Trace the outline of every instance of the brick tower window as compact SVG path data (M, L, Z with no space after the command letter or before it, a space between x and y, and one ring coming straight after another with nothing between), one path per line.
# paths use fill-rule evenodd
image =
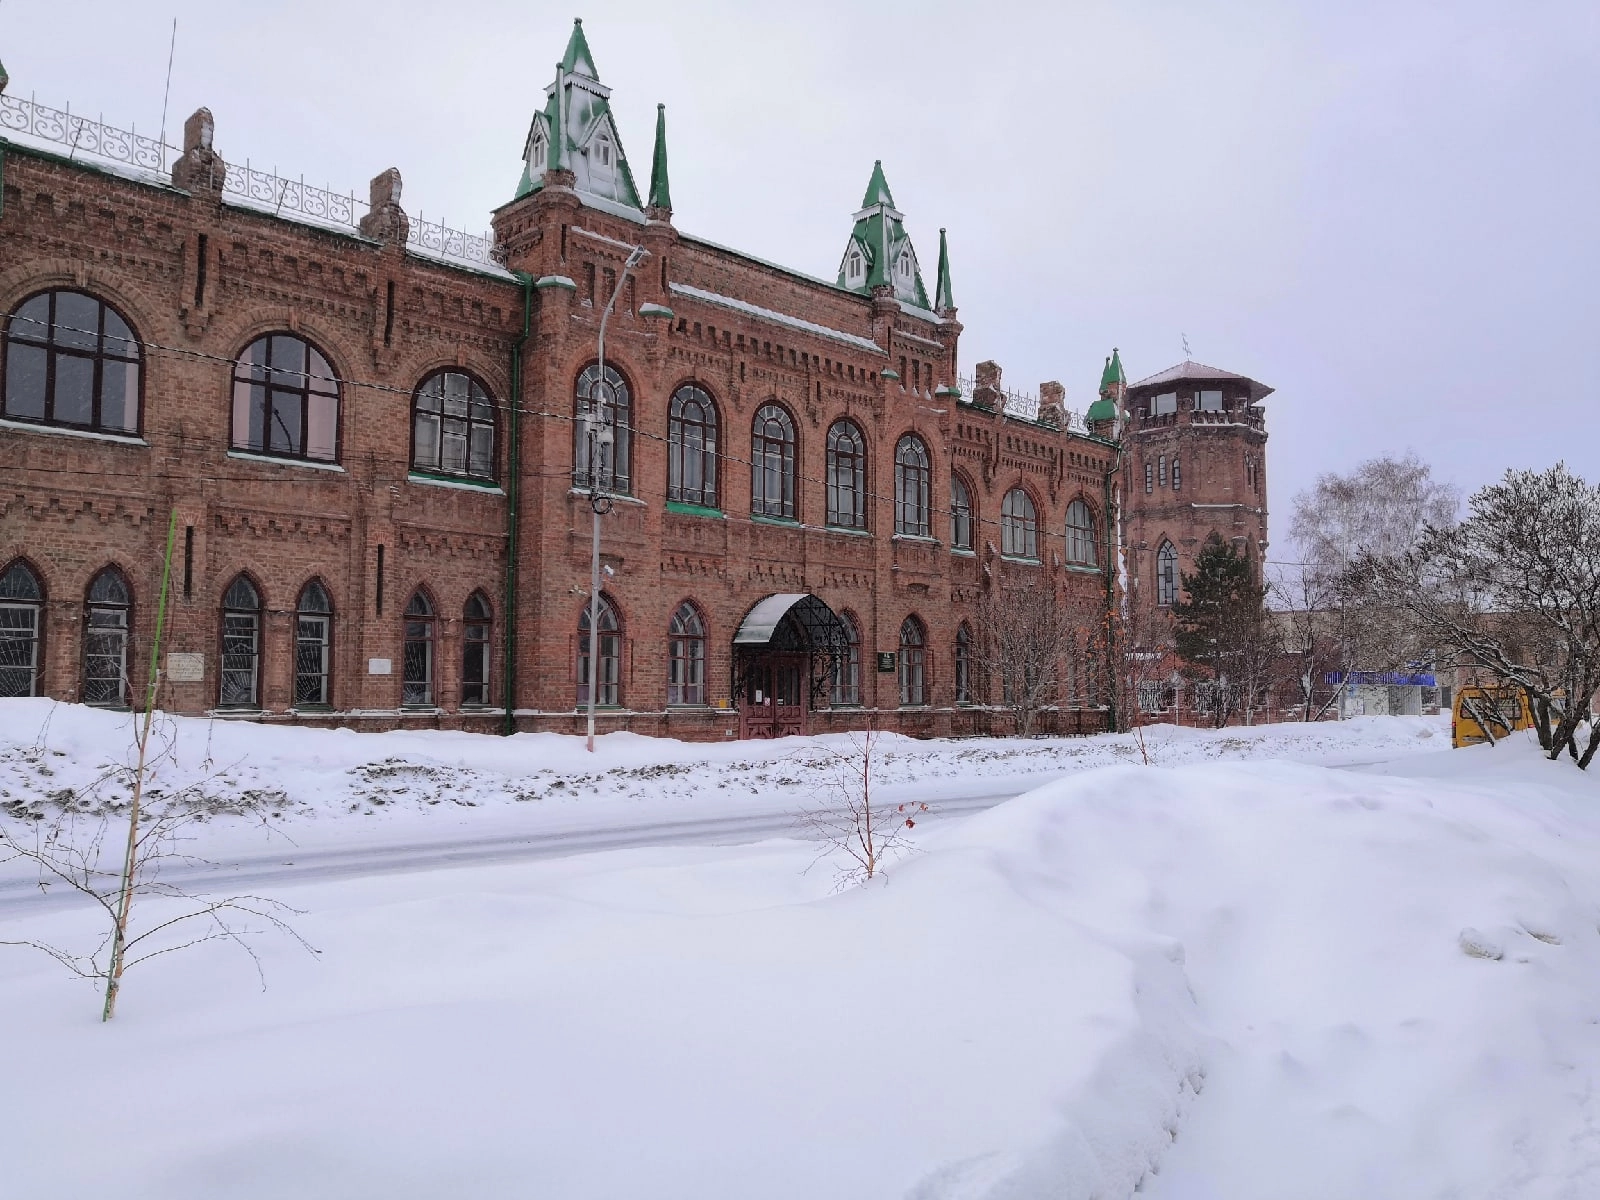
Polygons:
M4 415L11 420L131 435L139 431L142 366L140 344L125 320L105 302L79 291L57 290L33 296L18 307L7 321L3 346L4 368Z
M302 339L286 332L264 336L251 343L238 358L233 379L232 418L232 447L236 450L281 457L333 462L338 455L339 384L325 355Z
M38 576L23 561L14 561L0 576L0 697L27 697L38 694L43 591Z
M752 433L752 491L751 510L754 515L790 519L796 517L796 440L793 420L785 409L775 404L765 404L755 414Z
M826 524L839 528L866 529L866 454L864 437L854 422L842 418L831 426L828 433L826 470L827 480Z
M714 508L718 506L717 438L718 420L716 407L709 394L697 385L684 385L673 394L669 407L668 442L668 500Z
M925 537L931 536L931 471L930 460L925 444L915 434L907 434L898 441L895 457L895 530L897 534Z
M412 469L420 471L490 481L495 478L495 409L486 389L462 371L446 370L429 375L416 390L413 403Z
M1166 607L1176 603L1178 586L1178 563L1176 550L1169 541L1163 541L1157 552L1156 561L1157 604Z
M1002 554L1008 557L1031 560L1038 560L1038 527L1036 506L1026 491L1020 488L1014 488L1007 493L1002 503Z

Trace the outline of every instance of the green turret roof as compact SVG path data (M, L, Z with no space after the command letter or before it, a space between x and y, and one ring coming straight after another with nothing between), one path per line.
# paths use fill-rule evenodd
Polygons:
M946 233L945 229L941 227L934 310L941 313L955 308L951 286Z
M658 110L648 203L650 207L668 210L672 208L669 185L667 153L665 137L664 104L658 104Z
M1118 349L1114 347L1112 356L1107 359L1100 384L1100 395L1107 395L1114 386L1126 384L1125 374L1121 363Z
M583 30L581 18L575 18L573 29L561 65L562 70L567 73L584 75L591 79L598 80L598 73Z
M838 285L864 294L879 286L892 287L896 298L907 304L926 309L930 307L914 249L904 227L902 214L895 209L880 160L875 162L861 209L855 216L855 224L839 268Z

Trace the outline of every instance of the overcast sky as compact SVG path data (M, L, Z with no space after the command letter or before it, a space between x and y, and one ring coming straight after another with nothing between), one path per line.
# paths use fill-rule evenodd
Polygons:
M931 272L941 225L949 231L963 370L992 357L1015 388L1059 378L1079 411L1091 401L1105 354L1118 345L1133 381L1180 361L1186 333L1195 359L1268 382L1274 557L1286 557L1290 500L1319 473L1411 447L1469 492L1510 466L1546 467L1561 457L1592 481L1600 479L1600 302L1600 1L1248 3L1130 0L1105 3L586 3L582 7L501 0L251 3L125 0L0 1L0 53L15 92L151 131L159 125L172 17L179 19L168 138L199 104L213 109L219 152L364 195L368 178L391 165L403 172L407 210L479 232L515 188L528 122L580 15L641 188L647 181L655 103L665 102L678 228L814 274L833 276L874 159L879 157L925 267Z

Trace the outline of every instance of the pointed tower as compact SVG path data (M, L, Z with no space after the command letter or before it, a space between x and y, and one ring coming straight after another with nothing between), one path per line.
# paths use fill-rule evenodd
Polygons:
M941 226L934 309L942 317L953 315L956 309L951 286L946 230Z
M572 173L577 191L642 211L640 200L609 105L610 89L601 83L579 18L575 23L565 53L556 70L556 79L546 90L546 106L532 120L524 151L525 168L517 192L518 198L543 188L547 172L566 171Z
M668 166L665 136L664 104L658 104L657 118L648 201L648 207L652 214L659 213L666 217L670 217L672 207L668 175Z
M1098 400L1092 403L1084 418L1093 432L1100 436L1114 437L1116 421L1126 389L1126 380L1118 349L1114 347L1112 355L1107 358L1100 383Z
M930 308L916 255L905 229L903 216L896 208L879 159L875 165L839 268L838 285L867 295L882 287L892 288L894 297L903 303L925 309Z

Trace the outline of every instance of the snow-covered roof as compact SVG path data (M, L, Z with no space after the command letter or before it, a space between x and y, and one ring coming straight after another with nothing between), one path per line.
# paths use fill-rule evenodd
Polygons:
M1274 389L1244 375L1216 368L1189 360L1181 363L1130 385L1130 389L1136 389L1186 381L1241 381L1250 384L1250 397L1253 403L1272 393Z
M749 316L829 338L860 349L882 354L882 348L871 339L831 328L738 299L677 282L670 282L669 287L673 293L743 313Z

